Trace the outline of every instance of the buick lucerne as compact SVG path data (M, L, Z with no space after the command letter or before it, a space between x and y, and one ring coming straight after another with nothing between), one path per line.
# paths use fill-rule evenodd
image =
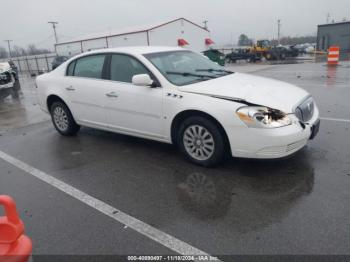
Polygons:
M320 125L319 112L315 102L309 93L299 87L280 81L229 71L200 54L177 47L126 47L88 52L69 59L53 71L38 77L36 81L39 104L43 110L51 115L53 124L59 133L66 136L74 135L84 126L175 144L188 159L197 164L208 167L217 164L227 155L246 158L281 158L292 154L304 147L309 139L313 139L317 133Z

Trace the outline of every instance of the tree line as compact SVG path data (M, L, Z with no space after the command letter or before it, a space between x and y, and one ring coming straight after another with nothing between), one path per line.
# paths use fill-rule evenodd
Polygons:
M22 56L37 55L49 53L51 53L51 51L49 49L41 48L36 47L34 44L30 44L25 48L16 45L12 47L11 48L11 57L18 57ZM10 58L9 54L8 49L2 46L0 46L0 59L6 58Z

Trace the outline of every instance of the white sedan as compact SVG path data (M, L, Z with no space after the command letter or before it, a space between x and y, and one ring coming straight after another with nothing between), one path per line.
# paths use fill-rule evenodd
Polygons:
M50 73L39 76L36 80L39 104L43 110L51 114L53 123L58 132L63 135L75 135L79 130L80 126L84 126L175 144L190 161L203 166L212 166L218 163L228 154L234 157L255 158L280 158L294 153L304 147L309 139L313 138L317 133L320 125L319 112L313 99L305 90L287 83L260 77L228 71L201 55L181 48L167 47L126 47L128 48L107 49L85 53L72 58Z

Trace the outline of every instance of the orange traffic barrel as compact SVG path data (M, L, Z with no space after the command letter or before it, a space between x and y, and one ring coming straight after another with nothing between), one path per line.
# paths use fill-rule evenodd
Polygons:
M338 65L339 61L340 52L340 48L337 46L333 46L328 49L328 65Z
M0 262L27 262L30 257L32 253L32 241L28 237L24 235L24 225L19 217L16 209L16 205L14 201L11 197L4 195L0 195L0 206L4 206L5 216L0 218Z

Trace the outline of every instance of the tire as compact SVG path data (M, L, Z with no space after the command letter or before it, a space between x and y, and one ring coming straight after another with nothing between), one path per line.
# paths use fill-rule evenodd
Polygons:
M204 117L200 116L193 116L184 120L180 126L177 138L177 144L182 153L185 155L188 160L195 164L206 167L212 167L220 163L224 159L225 151L225 139L223 134L218 126L212 121Z
M60 101L55 101L52 105L50 109L50 112L53 124L56 129L61 135L68 136L72 136L76 134L80 129L80 127L75 121L69 109L64 103Z
M22 88L21 87L20 83L18 79L15 79L15 82L13 88L14 91L18 91Z

